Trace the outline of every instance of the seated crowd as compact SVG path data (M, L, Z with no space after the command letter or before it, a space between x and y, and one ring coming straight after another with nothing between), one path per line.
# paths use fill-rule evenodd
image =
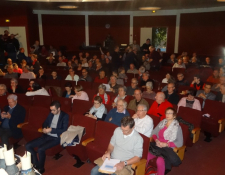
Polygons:
M60 93L61 97L71 99L72 104L74 100L92 101L93 106L82 115L91 118L97 121L101 120L118 126L114 132L102 160L113 158L118 159L122 162L116 164L117 174L130 168L129 166L140 161L143 151L143 140L140 133L147 137L151 137L155 142L150 142L149 152L147 156L147 162L157 157L157 175L163 175L174 166L177 166L182 162L172 148L183 146L183 138L181 126L176 118L181 106L194 109L201 111L204 107L206 99L219 101L225 104L225 70L223 60L219 59L219 64L213 67L208 56L202 64L195 53L190 61L186 51L176 58L175 54L171 55L166 64L170 65L171 71L162 71L163 64L164 60L160 53L152 46L146 49L144 44L142 59L138 62L137 47L130 47L124 55L119 55L119 48L115 47L114 51L111 55L108 51L105 56L101 49L101 56L94 55L92 59L87 51L84 56L80 51L78 58L75 54L69 59L60 51L58 51L51 46L48 54L39 48L39 50L32 46L28 57L24 56L15 63L8 57L5 71L1 71L2 79L8 78L10 82L9 86L0 82L0 96L7 96L8 105L1 109L1 125L0 130L1 144L11 145L8 140L11 137L18 138L22 137L21 129L17 128L17 125L24 122L25 118L25 108L17 103L20 94L24 94L27 96L50 96L52 95L46 87L42 87L40 81L58 81L63 82ZM43 130L43 136L31 141L26 144L26 150L32 154L32 162L37 169L44 174L45 156L46 150L60 144L60 135L67 130L69 119L68 111L61 111L59 101L54 101L50 104L50 112L42 126ZM203 81L201 74L196 74L189 77L182 71L184 70L201 68L210 68L212 74ZM91 170L91 175L103 174L98 172L99 164ZM162 152L171 158L164 159L156 154L156 152ZM29 84L21 86L20 79L29 79ZM95 86L86 87L82 86L82 82L95 84ZM156 79L158 72L164 72L162 79ZM156 127L154 125L154 116L160 120ZM46 64L40 65L42 59L46 59ZM25 52L22 47L18 56ZM90 93L90 90L94 90L95 94ZM38 147L37 151L33 148ZM25 90L23 86L27 86ZM179 90L185 87L186 89Z

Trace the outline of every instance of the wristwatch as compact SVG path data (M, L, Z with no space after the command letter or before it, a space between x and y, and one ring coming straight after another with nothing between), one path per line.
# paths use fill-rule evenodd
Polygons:
M127 161L124 161L125 166L127 166Z

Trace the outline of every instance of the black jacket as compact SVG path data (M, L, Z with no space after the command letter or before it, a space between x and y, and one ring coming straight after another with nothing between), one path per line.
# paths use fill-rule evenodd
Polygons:
M21 129L17 128L17 125L24 122L26 114L26 112L25 108L18 104L17 104L14 109L11 115L11 118L9 120L9 125L12 132L14 138L16 139L21 138L23 137ZM7 112L9 111L9 107L8 105L4 107L4 111ZM2 119L0 116L0 121L2 122L1 125L5 119Z
M168 91L165 91L164 93L166 97L167 101L168 101L173 104L177 105L179 101L179 95L175 92L174 92L170 95L169 96Z
M217 101L222 102L223 94L220 93L222 92L218 92L216 96L215 101Z
M19 85L17 85L15 92L16 93L24 93L24 92L23 88ZM13 93L12 89L10 88L12 87L8 88L8 93Z
M62 95L62 97L66 97L67 91L64 91ZM75 93L72 89L70 95L75 95Z

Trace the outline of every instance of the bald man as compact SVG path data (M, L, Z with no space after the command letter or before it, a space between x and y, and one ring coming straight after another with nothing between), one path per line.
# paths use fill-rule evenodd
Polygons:
M158 92L156 95L155 99L156 99L153 103L151 107L148 111L147 114L149 115L153 115L161 118L159 119L161 120L165 119L165 110L169 107L173 107L173 105L165 99L165 94L162 92Z

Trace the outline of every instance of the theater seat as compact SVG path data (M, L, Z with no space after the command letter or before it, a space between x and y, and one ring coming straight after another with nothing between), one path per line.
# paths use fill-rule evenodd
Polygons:
M35 97L34 95L33 104L31 105L35 106L44 107L49 107L52 101L52 98L49 96L36 95Z
M87 153L86 155L85 147L81 145L83 141L89 138L93 138L94 136L96 121L96 120L82 115L78 117L79 116L75 116L80 114L75 114L74 113L73 118L74 119L72 125L76 126L80 125L79 126L85 127L86 134L85 132L85 134L82 138L79 145L73 146L67 146L66 149L71 156L77 155L82 161L86 161L88 158ZM79 120L75 120L75 118L79 118Z
M177 115L177 116L182 117L182 119L194 125L194 129L192 130L193 138L191 141L190 136L188 140L187 139L187 144L185 145L190 146L191 146L199 140L199 138L201 127L200 129L201 125L202 113L201 111L186 107L182 107L182 105L179 109L179 111Z
M224 117L225 109L225 104L217 101L209 100L208 99L205 101L205 105L202 113L204 114L208 114L211 116L209 117L203 117L202 115L202 120L201 127L203 131L207 132L212 134L212 136L217 137L223 130L224 132L225 120L225 115Z
M32 106L34 107L30 107L29 111L28 122L23 123L18 125L17 127L22 129L22 132L25 140L28 142L32 140L41 136L42 134L38 132L38 130L43 123L46 119L48 115L50 112L49 108L40 107Z
M127 110L129 113L131 118L136 112L134 110L128 109Z
M59 101L59 102L61 105L61 110L65 112L71 112L72 107L72 103L70 98L58 97L52 97L52 100L55 101Z
M92 101L88 101L80 100L75 99L74 101L73 99L72 112L74 114L83 114L90 110L90 109L93 105L93 102Z

